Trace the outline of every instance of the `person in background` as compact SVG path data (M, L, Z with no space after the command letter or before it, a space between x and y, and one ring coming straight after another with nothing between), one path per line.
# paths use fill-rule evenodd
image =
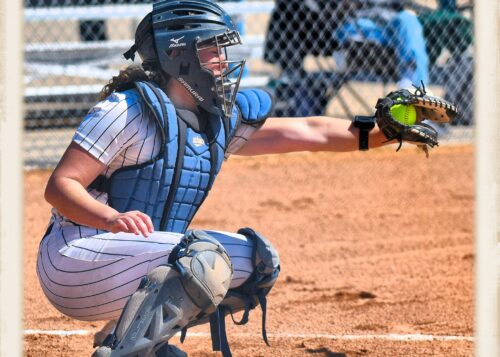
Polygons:
M352 78L363 80L394 80L400 88L406 88L412 85L428 84L429 76L429 62L422 28L416 15L412 12L405 9L402 2L391 0L358 0L352 1L340 0L334 1L324 0L292 1L276 0L276 7L272 14L267 33L264 58L268 62L279 66L281 73L276 90L277 101L285 103L277 114L282 115L313 115L324 114L330 98L338 92L344 83ZM309 56L342 58L335 69L307 72L304 67L304 59Z

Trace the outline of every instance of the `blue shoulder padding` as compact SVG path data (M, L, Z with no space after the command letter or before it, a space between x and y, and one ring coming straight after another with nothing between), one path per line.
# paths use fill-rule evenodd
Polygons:
M260 89L246 89L238 92L236 98L236 103L241 113L243 122L250 123L257 123L265 120L270 114L273 107L273 100L271 95L267 91Z

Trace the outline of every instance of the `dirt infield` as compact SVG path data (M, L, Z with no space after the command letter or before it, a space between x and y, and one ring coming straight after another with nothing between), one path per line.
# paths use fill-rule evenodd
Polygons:
M243 226L255 228L274 242L282 258L282 274L269 299L267 327L272 347L267 347L260 338L260 310L253 313L247 326L237 327L227 320L229 340L235 356L473 356L473 310L473 147L463 145L442 147L432 151L429 159L409 147L396 154L391 149L349 154L294 154L253 158L232 158L226 163L212 192L193 223L193 227L234 231ZM25 338L26 356L89 356L92 352L92 336L104 323L75 322L61 315L45 299L36 279L35 266L37 246L47 224L50 207L43 201L43 188L50 173L46 171L30 171L25 177L25 329L41 330L90 331L87 335L64 336L41 333L27 334ZM193 356L219 356L211 351L207 327L198 327L188 336L183 348Z

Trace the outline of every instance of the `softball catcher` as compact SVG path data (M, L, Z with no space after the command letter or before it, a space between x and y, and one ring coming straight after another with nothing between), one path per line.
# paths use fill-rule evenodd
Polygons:
M118 320L111 332L94 352L94 356L185 356L184 352L168 344L168 340L179 331L185 339L188 327L210 322L214 350L220 350L225 357L231 354L225 331L225 315L243 310L241 325L249 321L249 311L260 305L263 311L263 338L268 343L265 328L267 298L278 277L280 269L279 255L269 240L252 229L244 228L235 233L208 230L190 229L190 223L212 187L223 162L233 154L252 155L298 151L345 151L358 149L360 138L369 147L378 147L396 140L411 140L406 134L387 129L383 110L378 108L376 119L381 129L375 123L358 125L338 119L323 117L297 118L268 118L272 110L272 97L262 89L238 90L244 60L229 59L226 48L241 44L239 33L227 14L211 0L164 0L154 4L152 12L141 21L136 31L135 44L124 55L132 60L137 52L143 66L124 69L103 89L100 102L93 107L77 129L73 139L47 183L45 197L53 207L50 225L40 245L37 263L37 271L42 289L54 307L69 317L81 320Z

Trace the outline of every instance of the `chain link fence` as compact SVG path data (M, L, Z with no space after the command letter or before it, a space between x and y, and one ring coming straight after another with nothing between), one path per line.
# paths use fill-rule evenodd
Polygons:
M373 0L244 0L219 2L234 18L242 32L244 44L239 52L249 60L241 86L259 86L269 88L276 96L275 116L329 115L348 119L357 114L372 114L377 98L393 89L425 84L426 89L460 104L461 114L452 126L438 127L443 141L470 141L472 137L473 37L472 2L447 0L409 1ZM24 0L25 34L25 164L27 168L52 168L70 141L75 127L94 103L102 87L128 63L120 55L131 46L136 25L151 8L152 1L128 0Z

